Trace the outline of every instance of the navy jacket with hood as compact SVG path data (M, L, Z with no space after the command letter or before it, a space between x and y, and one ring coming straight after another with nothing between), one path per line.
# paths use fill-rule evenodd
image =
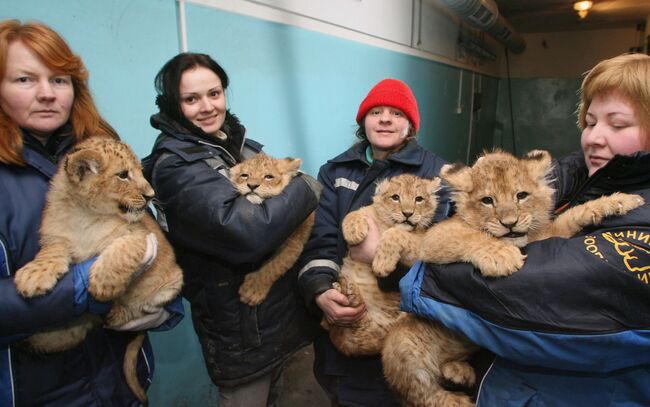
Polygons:
M39 249L39 225L50 180L57 168L57 163L74 142L72 136L60 134L51 136L45 147L28 134L24 134L23 166L0 164L0 308L2 312L0 319L0 406L46 406L67 407L108 406L137 406L138 402L125 383L122 374L122 365L125 346L134 334L100 329L93 330L81 345L69 351L48 355L36 355L23 350L17 341L45 328L68 322L85 312L103 313L108 311L109 304L95 303L86 291L88 274L92 260L77 265L59 281L50 294L26 301L15 290L12 274L33 258ZM150 345L147 339L139 356L137 369L140 383L147 387L151 380L154 366ZM181 318L177 316L169 326L174 326Z
M468 264L440 266L417 263L401 282L403 310L443 322L447 326L464 334L477 344L495 353L496 357L481 384L477 402L478 406L650 406L650 218L650 153L638 153L632 156L617 156L588 179L582 154L576 154L559 162L557 169L559 203L577 204L617 191L642 195L647 203L625 215L607 218L600 225L586 229L571 239L554 238L532 243L526 247L527 259L522 269L511 276L503 278L484 278Z
M389 156L384 160L375 160L370 164L366 158L367 141L360 142L322 166L318 178L324 188L316 214L315 226L301 258L299 284L308 306L319 318L322 314L314 302L314 297L332 287L332 283L337 280L339 267L347 252L347 246L340 232L342 221L346 214L371 203L377 181L404 173L409 173L426 178L436 177L445 161L420 146L417 141L412 140L401 150ZM336 377L336 388L339 404L355 406L395 406L399 404L388 388L383 378L380 357L348 358L336 350L329 339L328 333L322 330L315 342L316 358L314 371L318 379L323 383L330 377ZM446 215L448 207L448 198L446 192L440 193L437 221ZM388 287L390 282L381 278L380 287Z
M240 301L238 291L246 273L256 271L316 207L317 199L305 175L296 176L279 196L270 198L259 205L253 204L239 194L228 179L227 170L238 162L260 151L261 145L244 137L245 130L234 115L227 114L222 130L227 137L224 141L209 136L196 127L190 130L160 114L152 116L151 125L161 131L150 156L144 160L145 174L156 191L168 230L167 235L174 248L185 277L184 295L191 304L194 328L201 344L208 371L214 383L221 386L233 386L246 383L267 373L285 360L294 352L311 341L315 324L309 319L295 288L296 271L291 271L274 283L266 299L259 306L251 307Z

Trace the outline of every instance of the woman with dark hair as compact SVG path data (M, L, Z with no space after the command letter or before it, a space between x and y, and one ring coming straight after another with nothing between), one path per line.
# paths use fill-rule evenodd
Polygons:
M260 407L276 405L281 385L283 364L290 355L310 342L313 323L307 316L295 291L296 272L290 272L274 283L266 299L259 306L252 307L240 302L238 290L246 274L257 270L317 206L316 181L303 174L293 179L281 195L267 199L260 205L252 204L233 187L228 178L229 168L260 151L261 145L245 137L245 130L237 118L227 110L225 92L229 83L225 72L208 54L182 53L169 60L156 76L157 102L160 112L151 117L152 126L161 131L150 156L144 160L145 174L155 189L160 203L158 215L176 252L178 261L185 274L184 296L191 304L194 327L200 341L208 371L214 383L219 386L219 407L240 406Z
M99 135L117 138L117 134L99 114L92 99L87 82L88 74L81 60L55 31L40 23L21 24L18 20L0 21L0 275L0 311L0 406L137 406L139 402L126 385L122 372L122 366L126 345L132 338L132 334L102 329L94 329L80 345L68 351L44 355L30 353L19 341L39 331L64 325L86 312L101 314L108 312L109 304L96 303L87 292L89 270L93 260L74 265L48 294L26 301L15 291L13 274L34 258L39 249L39 227L50 180L57 169L57 164L76 141ZM167 310L161 309L143 320L132 321L121 327L125 330L143 330L161 325L171 315ZM141 383L145 384L151 381L153 370L151 348L147 340L139 356L137 371ZM168 328L181 319L177 316L167 321ZM142 264L153 260L153 253Z

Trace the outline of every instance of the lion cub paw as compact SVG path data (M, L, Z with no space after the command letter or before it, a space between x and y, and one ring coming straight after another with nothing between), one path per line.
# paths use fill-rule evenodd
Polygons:
M596 211L592 214L594 224L599 223L604 217L614 215L623 215L636 208L641 207L645 202L641 195L621 193L616 193L602 198L605 204L600 210L600 212Z
M255 306L264 301L271 287L267 286L256 272L246 274L244 281L239 289L240 301L250 306Z
M480 270L483 276L492 277L501 277L511 275L522 267L526 258L526 255L522 254L519 248L515 246L505 245L496 250L492 251L486 251L482 253L477 253L478 257L476 260L475 264Z
M372 263L372 269L374 274L379 277L386 277L395 270L399 261L399 256L395 256L385 255L382 253L376 253Z
M367 221L364 216L363 218L357 217L353 217L346 222L344 221L342 229L345 241L350 245L354 246L360 244L367 237L369 230L369 226Z
M111 329L127 323L134 317L127 307L120 305L114 304L108 313L105 317L104 322L105 327Z
M349 302L349 306L356 307L363 304L363 299L357 285L353 283L342 277L341 277L338 282L333 283L332 287L343 294L347 297Z
M444 379L452 383L465 387L472 387L476 381L476 376L473 368L466 362L454 361L446 363L441 366L441 374Z
M475 405L467 395L461 393L457 393L451 392L445 390L441 390L436 394L434 396L434 401L433 405L437 406L454 407L475 407Z
M45 264L33 261L24 266L15 273L14 279L14 283L19 294L26 298L30 298L43 295L52 290L58 280L57 265L53 263Z

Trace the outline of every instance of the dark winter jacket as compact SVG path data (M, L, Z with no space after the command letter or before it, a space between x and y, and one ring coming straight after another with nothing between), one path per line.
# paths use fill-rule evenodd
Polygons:
M57 168L57 163L74 141L69 135L51 135L46 148L29 135L25 133L23 156L26 166L0 164L0 276L0 307L2 314L0 321L0 406L59 406L63 407L112 406L136 406L138 402L126 385L121 372L125 346L134 334L98 329L92 331L81 345L69 351L50 355L34 355L22 349L17 341L45 328L68 322L88 311L99 313L108 311L108 304L97 304L87 293L88 272L93 260L74 266L48 295L29 300L23 299L15 290L12 275L22 266L33 259L39 248L39 225L50 180ZM150 344L146 341L138 361L138 376L145 388L151 380L154 367Z
M371 204L377 181L404 173L408 173L427 178L434 178L445 163L441 158L426 150L413 139L403 149L384 160L374 160L370 165L366 159L367 142L358 143L342 154L329 161L321 167L318 178L324 188L316 214L316 220L313 232L300 260L301 267L299 281L300 287L308 305L318 318L322 315L314 302L314 297L332 287L332 283L337 280L339 267L347 252L347 246L340 232L342 221L346 214L363 206ZM326 332L322 331L315 341L316 358L314 371L322 384L327 376L337 376L339 402L343 405L378 406L397 406L397 401L387 388L384 380L379 357L347 358L333 347ZM446 215L448 207L448 196L443 192L439 204L437 220Z
M403 309L443 322L447 326L463 333L477 344L494 352L497 356L480 386L478 406L650 406L650 204L650 153L638 153L632 156L617 156L588 179L583 157L577 154L560 161L557 172L559 202L573 205L616 191L641 194L647 203L623 216L606 218L599 226L587 228L571 239L552 238L526 246L527 259L522 269L507 278L484 278L468 264L441 266L416 264L401 283Z
M191 304L194 327L201 343L209 374L216 385L233 386L248 382L270 371L295 351L310 342L315 325L309 319L295 288L296 271L292 271L276 281L264 302L253 308L239 301L238 290L246 273L256 271L316 207L318 199L302 175L292 180L281 195L267 199L260 205L253 204L239 194L227 178L227 170L238 162L237 155L246 158L260 151L262 145L244 138L244 129L236 118L228 113L222 129L227 136L225 142L209 136L197 129L192 133L161 115L154 115L151 120L152 126L161 131L150 156L144 160L145 175L153 185L168 228L168 238L174 247L178 261L185 274L184 295Z

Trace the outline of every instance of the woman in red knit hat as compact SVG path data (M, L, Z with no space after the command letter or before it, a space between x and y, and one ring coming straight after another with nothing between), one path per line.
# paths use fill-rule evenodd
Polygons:
M370 204L378 181L405 173L431 178L437 175L445 161L418 145L416 138L420 123L417 102L411 90L404 82L394 79L384 79L374 86L360 104L356 118L359 125L356 134L360 141L321 167L318 178L324 187L317 212L315 226L301 258L299 284L308 306L316 315L325 317L331 325L344 325L352 323L363 317L365 306L351 307L346 296L332 288L332 283L337 280L339 267L348 251L355 260L371 263L378 240L378 234L370 232L368 238L358 246L347 248L340 231L341 223L347 213ZM327 332L323 331L314 341L315 357L314 373L334 406L399 406L399 402L388 388L384 379L379 356L349 358L340 353L331 343ZM384 279L379 279L380 288L398 291L397 281L406 270L401 270ZM436 221L447 213L448 200L446 196L441 196Z

